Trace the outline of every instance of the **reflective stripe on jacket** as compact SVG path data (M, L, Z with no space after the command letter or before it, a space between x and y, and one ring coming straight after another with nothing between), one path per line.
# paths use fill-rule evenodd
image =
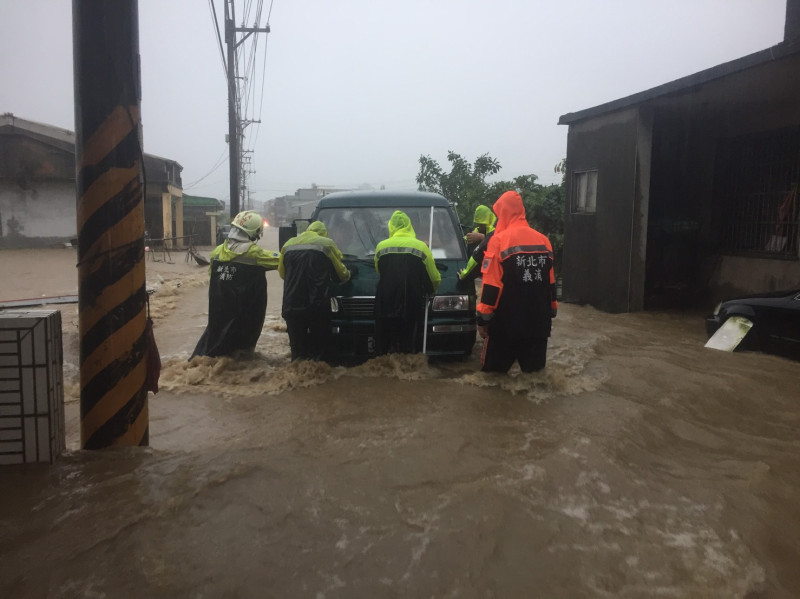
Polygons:
M256 265L268 270L274 270L278 268L279 262L279 253L266 250L260 247L254 242L250 241L243 243L228 239L220 245L215 248L210 254L209 261L217 260L221 262L230 262L235 261L240 263Z
M312 230L307 230L299 235L288 240L281 249L278 267L280 276L284 278L285 273L282 259L286 251L315 251L322 252L330 261L340 281L345 283L350 277L350 273L346 267L342 262L343 255L333 240L327 237L322 236Z
M415 256L423 262L434 292L438 287L441 281L441 275L436 267L431 251L423 241L417 239L409 217L401 211L396 211L392 216L388 224L390 237L378 243L374 259L375 270L382 275L379 265L380 258L388 254L407 254Z
M328 300L331 294L330 289L331 285L337 282L347 282L350 278L350 272L342 262L342 255L334 241L310 229L297 236L288 240L281 249L278 268L279 275L285 280L282 311L282 315L302 310L315 309L330 310Z
M488 244L481 268L483 280L479 303L477 307L479 324L492 324L490 329L512 338L547 337L550 333L552 317L551 310L557 308L552 247L548 238L528 225L522 200L518 193L509 191L503 194L494 205L494 210L498 217L498 225Z

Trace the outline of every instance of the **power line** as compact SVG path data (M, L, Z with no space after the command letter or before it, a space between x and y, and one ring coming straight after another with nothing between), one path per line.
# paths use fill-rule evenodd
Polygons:
M256 73L259 49L257 33L269 33L270 27L268 22L262 27L263 0L259 0L256 4L251 0L244 0L242 25L237 27L235 0L225 0L225 38L228 48L227 65L229 127L230 199L231 216L238 212L240 201L247 201L252 193L247 184L248 175L255 172L251 167L251 162L246 155L252 152L252 146L245 146L245 130L249 125L261 121L251 118L251 109L256 101ZM252 27L245 26L253 15L254 22ZM263 102L263 81L262 84L262 96L258 103ZM241 75L239 69L240 64L244 67ZM259 105L259 116L263 108Z
M213 188L225 183L228 179L220 179L205 182L204 183L195 185L192 189L195 191L203 189Z
M216 35L220 51L220 54L222 61L223 70L227 78L227 67L225 61L225 56L223 48L222 43L216 11L214 3L214 0L209 0L209 7L213 17L215 28Z
M215 163L207 173L195 181L183 187L184 190L188 190L195 186L206 178L218 169L224 162L225 156L228 151L224 150L223 151L220 156Z
M259 104L259 114L258 119L259 123L254 134L253 146L254 148L260 132L260 123L262 116L264 93L264 87L266 76L266 68L267 50L269 38L266 38L264 45L264 54L262 68L261 90ZM270 4L269 14L271 14L272 6L272 1ZM267 21L269 23L269 16Z

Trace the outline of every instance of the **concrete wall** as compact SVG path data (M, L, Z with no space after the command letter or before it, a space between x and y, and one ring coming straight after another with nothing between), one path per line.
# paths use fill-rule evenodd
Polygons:
M217 206L208 206L184 205L183 211L184 223L184 235L194 235L194 244L200 246L216 245L216 236L212 237L212 217L206 215L207 212L217 211Z
M12 216L22 225L21 236L30 239L48 239L68 241L77 237L76 196L74 181L30 181L28 190L21 188L17 183L4 179L0 179L0 220L2 220L2 238L7 238L11 232L7 222ZM160 239L163 234L163 193L149 195L145 205L147 215L145 223L153 227L147 232L151 238ZM175 205L181 198L176 195L166 194L170 199L170 219L173 218L172 209L181 214L182 208ZM176 234L171 225L170 221L170 235ZM149 190L158 188L148 185ZM181 191L173 189L177 194ZM182 247L183 242L177 244Z
M39 139L33 139L15 132L0 134L0 179L9 179L19 182L24 183L30 180L75 180L75 163L74 150L68 149L63 149L63 144L56 142L60 147L56 147ZM69 144L65 145L70 148Z
M730 256L721 256L717 268L711 281L710 306L722 300L751 293L758 293L782 290L800 289L800 261L764 259Z
M20 119L14 127L0 126L0 235L5 245L10 245L13 232L7 224L12 216L22 229L12 244L20 247L40 245L47 240L66 241L77 238L74 136L70 132ZM175 161L145 154L147 193L145 204L145 220L150 236L160 239L165 234L182 236L183 219L174 217L182 213L181 166ZM163 205L165 191L169 192L169 220L165 226Z
M649 149L653 119L634 108L571 125L568 134L568 149L567 203L565 221L565 242L563 266L563 296L566 300L590 304L605 311L618 312L641 309L644 284L644 258L646 242L646 230L642 225L647 219L647 195L649 191ZM592 214L572 213L573 173L593 169L598 169L596 213Z
M786 0L786 12L784 32L784 42L791 42L800 39L800 0Z
M786 289L800 289L800 260L788 260L784 258L767 258L756 256L745 256L726 255L716 250L721 216L727 209L725 196L715 189L713 200L708 207L710 218L709 251L704 258L707 267L708 304L713 306L717 301L728 297ZM796 141L795 156L800 157L800 102L769 101L769 93L763 89L760 96L766 104L755 109L748 110L746 106L740 106L737 111L726 115L718 130L723 140L741 135L756 134L781 130L795 130L793 136ZM786 78L796 78L796 73L800 60L796 60L792 65L786 65L785 74ZM795 173L800 175L800 160L797 161ZM717 161L723 160L719 155Z
M718 127L712 120L693 117L684 111L656 110L654 118L654 128L646 260L647 268L645 282L645 308L682 307L701 304L715 261L708 259L718 242L719 235L712 225L712 204L715 161Z
M50 238L68 240L77 237L76 202L76 189L73 181L61 182L35 181L30 183L29 189L23 189L15 183L8 180L0 180L0 217L2 221L2 236L6 239L11 233L7 221L13 217L22 225L21 236L29 238Z
M182 190L170 184L151 182L148 177L144 210L145 216L145 225L146 237L152 240L160 240L164 238L171 238L178 235L178 228L177 215L182 214ZM182 217L180 221L181 237L183 224ZM182 245L182 241L177 245Z
M781 258L727 255L721 249L722 217L728 209L728 200L717 179L716 171L724 166L725 154L718 151L730 139L742 135L772 130L796 123L796 108L789 106L776 106L764 112L744 113L733 119L726 113L706 114L699 113L663 114L657 115L650 208L650 232L647 259L651 266L647 282L648 298L661 293L648 307L673 306L711 307L725 297L800 287L800 262ZM659 226L673 224L680 227L682 223L688 227L678 231L667 242ZM669 285L674 293L667 302L661 284ZM660 273L652 266L664 265ZM696 229L689 230L690 223L696 223Z

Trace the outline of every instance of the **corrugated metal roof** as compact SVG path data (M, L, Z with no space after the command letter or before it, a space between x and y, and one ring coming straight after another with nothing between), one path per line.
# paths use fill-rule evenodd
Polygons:
M788 57L800 53L800 41L795 40L790 43L783 42L761 51L716 66L635 94L590 108L562 115L559 119L558 124L570 124L644 103L650 100L671 94L679 95L688 91L697 86L732 75L739 72Z
M49 139L59 143L55 145L64 148L71 146L74 151L76 141L74 132L51 125L40 123L15 116L13 113L3 113L0 117L0 132L7 127L12 131L18 131L22 133L32 134L40 139L45 140ZM177 161L147 153L145 154L146 159L151 160L174 163L182 170L183 167Z
M216 209L220 208L221 204L218 198L195 196L184 194L182 197L184 206L208 206Z

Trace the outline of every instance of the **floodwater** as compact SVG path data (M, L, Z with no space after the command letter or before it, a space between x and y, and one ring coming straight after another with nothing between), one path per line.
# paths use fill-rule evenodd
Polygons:
M702 314L650 313L610 316L587 306L562 305L553 329L546 370L536 374L485 375L478 372L479 344L470 360L431 363L422 356L387 356L350 369L289 360L288 341L280 314L281 280L270 272L268 315L254 361L186 360L206 324L206 271L177 253L172 262L147 262L156 336L164 363L159 394L150 397L150 448L79 452L76 307L63 306L68 451L56 464L3 467L0 476L0 597L215 597L415 597L470 598L547 597L792 598L800 596L800 392L799 363L757 353L726 353L705 349ZM58 273L74 265L73 249L0 253L0 273L26 272L35 264L54 269L53 276L30 281L13 297L5 284L0 299L72 293L73 279Z

